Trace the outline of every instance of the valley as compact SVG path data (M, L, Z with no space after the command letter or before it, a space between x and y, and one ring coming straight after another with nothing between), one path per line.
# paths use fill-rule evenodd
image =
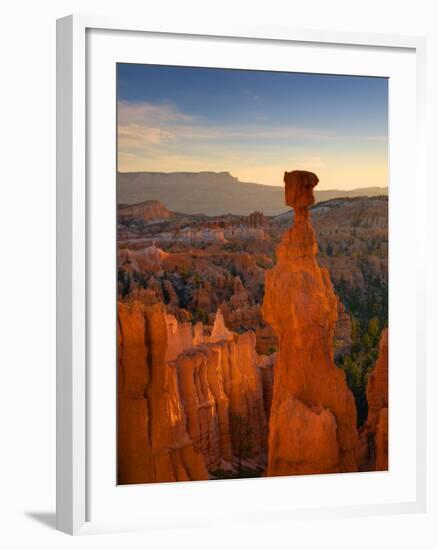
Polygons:
M119 483L264 476L268 465L269 427L275 378L280 348L278 333L263 311L266 289L266 274L278 263L277 250L283 236L293 227L295 215L292 210L270 215L258 208L246 214L194 214L175 211L159 200L148 200L118 207L118 262L119 418L123 418L119 438L120 459ZM354 469L374 469L376 456L369 457L368 441L376 438L376 420L369 429L368 412L369 392L368 380L380 353L381 335L388 322L388 199L383 195L336 198L310 205L309 213L317 240L316 263L330 274L334 290L331 346L336 370L343 373L355 412L349 420L356 432ZM341 466L329 466L326 471L344 471ZM305 296L305 278L298 294ZM310 302L304 302L302 312L309 310ZM304 414L296 404L293 414ZM311 465L301 473L311 473Z

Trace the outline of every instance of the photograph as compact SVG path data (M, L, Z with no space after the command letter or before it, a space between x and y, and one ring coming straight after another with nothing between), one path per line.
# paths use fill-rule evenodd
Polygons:
M437 32L434 2L427 0L403 10L395 0L360 7L344 0L302 2L229 0L202 5L196 0L157 2L97 0L57 2L20 0L3 5L2 58L3 213L3 384L1 549L88 550L97 549L206 550L379 550L379 540L396 549L437 550L437 429L436 370L437 298L437 186L432 173L437 121Z
M116 63L117 121L117 271L114 275L117 297L117 479L118 485L379 471L389 470L388 340L389 167L388 78L225 68Z

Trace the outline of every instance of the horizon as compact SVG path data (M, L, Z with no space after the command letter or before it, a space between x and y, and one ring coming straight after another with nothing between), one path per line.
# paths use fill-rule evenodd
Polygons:
M117 90L118 172L196 173L203 172L228 172L241 182L281 187L284 171L299 166L317 173L320 181L317 189L346 191L369 187L388 187L388 84L386 78L258 71L128 64L118 63L117 68Z
M284 183L280 184L270 184L272 185L256 182L241 181L237 176L235 176L230 172L226 170L220 171L202 170L198 172L180 171L162 171L142 170L122 171L118 170L117 174L134 174L132 173L142 174L146 173L151 174L163 174L167 175L180 174L199 174L203 173L208 174L216 174L225 173L229 174L240 183L282 188L284 187ZM317 187L315 188L315 192L322 191L354 191L360 189L368 189L373 188L388 189L388 181L386 185L369 185L361 187L351 187L348 189L338 187L326 189Z

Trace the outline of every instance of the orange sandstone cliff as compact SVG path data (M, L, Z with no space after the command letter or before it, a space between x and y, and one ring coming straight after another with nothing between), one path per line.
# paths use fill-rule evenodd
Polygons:
M314 231L309 218L308 206L314 203L313 189L318 183L317 175L309 172L293 171L284 175L286 203L294 208L295 216L294 225L283 236L277 250L277 265L266 272L263 311L264 318L275 330L280 345L275 367L273 393L269 425L267 476L326 473L356 471L358 438L356 426L356 409L352 393L347 386L344 373L335 366L333 355L333 337L335 324L337 320L337 299L327 270L319 266L316 259L317 245Z
M175 481L202 480L214 477L214 472L220 470L233 471L244 464L255 472L265 470L267 454L267 427L262 370L273 369L273 358L256 354L254 332L248 332L238 335L227 330L219 311L211 336L204 337L201 324L178 323L174 316L166 314L163 303L144 303L134 300L118 303L118 480L119 484Z
M388 470L388 329L386 328L381 335L378 357L374 367L369 376L366 391L366 395L368 403L368 415L367 420L361 435L366 452L365 458L368 467L363 469Z
M238 460L250 461L259 468L264 468L266 464L267 440L267 427L263 396L263 388L260 367L260 359L256 354L254 333L248 332L230 339L206 343L186 350L178 356L175 362L179 378L179 390L184 404L187 423L187 430L196 447L201 449L208 471L212 472Z
M195 447L185 428L185 416L178 389L176 371L166 362L167 342L167 328L163 304L145 305L135 301L129 304L118 303L118 482L122 484L167 481L181 481L195 479L208 479L208 474L203 457L199 449Z

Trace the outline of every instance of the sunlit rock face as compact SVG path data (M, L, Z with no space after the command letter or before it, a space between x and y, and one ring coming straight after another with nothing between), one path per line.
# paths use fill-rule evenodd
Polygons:
M368 415L366 423L361 433L362 449L362 455L361 459L364 465L363 469L388 470L388 329L386 328L381 335L379 346L378 358L373 369L369 375L366 390L366 395L368 403Z
M155 481L154 468L154 463L149 435L149 415L148 404L145 394L150 378L150 370L147 364L147 354L145 344L145 329L144 306L138 302L134 302L130 308L120 303L118 307L118 354L117 398L118 418L117 434L118 440L118 483L137 483Z
M352 345L352 325L351 318L341 301L337 300L337 320L334 332L334 355L336 359L341 356L347 353L350 353Z
M175 369L166 363L167 343L167 327L163 304L147 306L135 301L129 304L118 303L118 480L120 484L208 479L208 474L202 454L189 437L185 427L184 409L180 397Z
M201 449L208 470L212 471L233 463L241 453L245 461L249 461L260 467L265 467L267 452L267 427L264 404L262 379L259 366L260 358L256 355L254 334L248 332L231 340L227 339L206 343L200 346L185 350L175 361L179 379L179 390L184 404L188 433L197 448ZM244 453L240 452L244 446Z
M232 340L233 336L232 332L228 330L225 324L224 319L222 313L219 308L216 313L213 327L210 339L211 342L217 342L223 340Z
M162 261L169 255L160 249L153 242L153 245L139 250L135 250L123 249L118 252L118 263L128 262L132 269L139 271L159 272L162 267Z
M261 372L261 376L263 389L263 396L264 406L267 423L267 425L269 420L273 393L274 369L275 364L277 356L277 352L269 355L263 355L259 356L260 358L259 367Z
M235 343L235 357L233 367L231 371L230 400L233 443L233 447L238 453L243 445L246 449L245 454L251 459L258 463L265 463L267 448L267 427L264 403L262 378L259 366L259 358L256 352L256 338L252 330L237 336Z
M228 330L218 310L213 337L203 336L201 323L179 323L173 315L166 314L163 303L146 304L135 300L118 303L118 482L122 484L173 481L203 480L213 477L216 470L233 470L242 464L254 471L264 471L267 461L266 389L263 384L262 370L273 370L273 357L259 356L256 352L255 334L251 331L238 335Z
M279 348L275 368L273 393L269 426L268 476L357 471L356 455L358 440L356 425L356 410L353 396L347 386L344 373L335 366L333 358L333 339L335 324L337 320L337 299L327 270L319 267L316 259L317 245L313 228L309 219L308 206L314 203L313 189L318 181L317 176L309 172L295 171L284 175L286 201L295 211L294 225L284 235L277 249L277 265L266 272L263 311L265 321L272 326L278 338Z
M157 200L150 200L139 203L123 206L118 209L118 216L120 220L141 218L145 221L149 221L159 219L165 219L171 217L172 213L168 210L162 202Z
M372 432L376 432L376 427L378 423L380 411L384 408L388 407L388 331L386 328L381 335L379 346L378 358L372 371L369 376L366 390L366 394L368 403L368 416L366 424Z
M202 343L203 335L201 331L199 332L198 328L190 323L179 323L173 315L167 313L165 317L167 328L167 338L166 361L173 361L181 353L186 349L193 347L196 343Z
M287 205L292 207L296 210L301 208L306 209L315 202L313 190L318 183L319 179L314 173L306 171L296 170L294 171L284 173L285 193L285 201Z

